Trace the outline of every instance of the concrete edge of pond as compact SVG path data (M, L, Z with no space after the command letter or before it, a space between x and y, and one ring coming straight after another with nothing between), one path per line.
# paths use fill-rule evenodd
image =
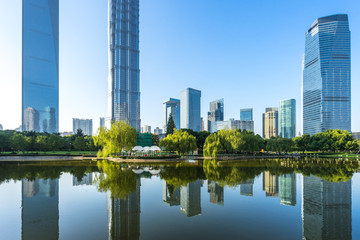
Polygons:
M82 156L0 156L0 162L18 162L37 161L72 161L76 160L80 161L82 160L89 159Z

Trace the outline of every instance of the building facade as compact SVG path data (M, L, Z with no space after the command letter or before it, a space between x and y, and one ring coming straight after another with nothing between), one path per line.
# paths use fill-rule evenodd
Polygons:
M93 124L92 119L83 119L73 118L73 133L76 134L78 129L82 130L82 133L85 135L92 135L93 133Z
M229 129L235 130L239 130L244 131L242 130L250 131L254 131L254 121L244 121L231 119L227 121L223 121L209 122L211 127L211 131L209 132L213 133L222 130L231 130Z
M179 99L171 98L170 99L163 103L163 122L164 126L163 127L165 132L167 128L167 124L171 113L173 119L177 130L181 129L180 128L180 101Z
M27 131L46 132L53 133L58 132L59 126L59 0L23 0L22 13L23 20L22 23L22 130Z
M280 121L279 126L280 132L280 136L284 138L294 138L296 135L296 100L294 99L287 99L289 100L284 100L280 101L280 111L279 109Z
M272 107L274 108L267 108L266 107L265 112L263 115L263 138L269 139L268 138L279 136L278 135L278 108L276 107Z
M302 97L303 101L302 105L303 109L303 133L311 135L331 129L339 129L351 132L351 34L349 29L348 16L344 14L338 14L317 19L306 33L305 53L303 62L303 70Z
M0 131L4 130L3 129L3 127L1 123L0 125Z
M244 109L240 109L240 120L245 121L253 121L253 108L248 108Z
M209 106L208 119L208 125L210 128L208 127L208 131L212 132L211 127L211 123L219 121L224 121L224 99L218 99L220 100L215 100L211 102L210 102Z
M187 88L181 92L180 105L180 128L187 129L191 129L195 131L200 131L201 127L201 91L195 89L189 88Z
M291 206L295 206L296 204L296 175L293 171L293 173L280 175L280 204L285 205Z
M154 134L155 134L159 135L163 133L163 130L158 127L157 126L154 130Z
M266 172L263 172L263 191L265 191L266 195L266 197L278 197L279 191L279 177L276 175L272 174L268 171L264 171Z
M99 127L105 127L105 118L104 117L100 117L100 122Z
M126 121L137 130L140 131L140 80L139 57L139 0L109 0L108 38L109 54L108 93L108 109L107 124L113 121Z

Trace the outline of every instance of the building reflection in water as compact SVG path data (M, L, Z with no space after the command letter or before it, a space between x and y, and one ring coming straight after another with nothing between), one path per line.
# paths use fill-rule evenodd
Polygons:
M73 186L88 185L92 185L93 179L93 173L86 173L85 176L82 177L82 179L79 179L75 176L73 176Z
M284 174L280 176L280 204L292 206L295 206L296 204L296 175L294 172L290 174Z
M22 240L31 239L58 239L59 235L59 186L58 179L54 180L44 179L27 180L25 178L22 182Z
M352 226L351 203L351 180L344 182L331 182L312 176L307 177L303 175L303 198L302 209L303 239L340 239L344 240L348 239L352 239Z
M176 206L180 205L180 188L176 188L172 185L167 184L167 183L164 179L163 181L163 187L162 196L163 202L164 202L170 206Z
M254 179L248 179L250 180L243 181L240 185L240 195L249 196L253 196L253 189Z
M279 189L279 177L270 173L269 171L265 171L263 174L263 191L267 192L266 193L266 197L278 197Z
M202 184L201 180L196 180L195 182L189 183L188 182L187 186L182 186L181 188L180 201L180 209L182 213L189 217L195 216L201 214L201 184Z
M219 186L215 181L210 181L208 180L207 184L208 188L208 192L210 196L210 202L217 205L224 205L224 191L223 187Z
M111 197L109 192L107 196L108 222L108 228L109 240L118 240L116 239L132 240L139 239L140 235L140 187L141 183L140 178L137 178L136 186L136 190L124 199L119 199Z

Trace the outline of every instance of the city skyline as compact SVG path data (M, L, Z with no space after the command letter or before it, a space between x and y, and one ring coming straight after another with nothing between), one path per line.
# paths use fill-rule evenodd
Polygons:
M296 41L298 44L296 50L296 55L293 51L289 54L296 56L291 62L297 66L293 66L291 75L293 80L289 81L284 79L290 72L288 70L283 78L282 76L278 82L285 83L280 88L284 89L288 89L287 94L278 94L282 96L274 97L266 97L272 103L266 104L264 100L266 96L260 98L261 102L255 97L251 97L247 94L244 94L244 98L240 97L239 94L234 95L234 92L230 89L229 85L225 88L221 86L215 89L204 84L202 79L200 79L193 85L188 82L193 81L197 74L193 76L191 71L187 73L188 67L185 68L180 75L175 77L173 81L171 78L171 87L175 89L165 95L173 96L175 95L172 91L177 92L185 87L192 86L199 89L203 92L203 100L201 104L202 109L201 116L203 117L207 116L203 113L208 111L206 106L211 99L225 97L225 101L227 102L227 110L225 114L225 119L228 119L230 117L237 118L239 109L243 107L253 107L254 111L255 129L255 133L261 133L261 113L263 108L267 105L271 105L275 106L280 99L287 98L294 98L300 103L300 94L301 62L301 56L304 51L304 34L309 26L309 24L315 20L320 17L329 15L340 12L347 13L349 14L349 20L351 25L355 25L359 22L357 16L351 13L357 8L356 4L352 4L350 9L350 4L343 3L342 5L332 2L328 4L331 6L326 10L320 10L319 6L315 4L316 11L303 17L296 21L296 26L293 26L293 30L289 30L290 32L289 37L295 35L297 36ZM91 104L91 101L88 103L92 110L87 112L88 107L82 103L77 107L70 105L71 99L62 97L60 96L60 131L67 131L71 129L71 118L75 115L74 112L81 112L81 117L86 118L90 118L94 119L105 115L104 110L104 103L106 106L106 98L104 102L100 99L103 97L98 97L96 104ZM149 81L147 81L145 86L141 89L142 96L148 95L146 99L142 98L142 102L147 103L146 107L141 108L146 111L142 111L142 124L146 124L155 127L162 127L161 120L161 106L162 100L158 102L158 96L153 96L151 88L149 90ZM19 127L17 126L20 125L19 117L19 113L12 114L5 105L4 98L2 98L1 108L8 112L12 116L1 117L0 122L4 127L6 129ZM67 69L66 74L62 74L62 64L66 65L68 64L61 60L61 51L60 54L60 95L64 93L64 91L71 94L73 92L67 88L63 88L67 85L69 86L69 82L67 83L66 77L70 76L69 66ZM222 81L225 83L229 83L230 80L225 79L227 78L232 79L237 78L243 81L238 82L244 87L245 79L241 73L237 74L232 73L232 77L227 73ZM147 37L149 33L149 30L147 30L146 26L140 25L141 27L140 31L145 35L145 39L140 40L145 46L145 52L150 53L149 49L147 45ZM65 27L69 27L69 23L68 23L61 17L64 11L68 11L70 10L65 10L66 2L60 7L60 22L62 23L65 21L64 25L59 24L63 27L63 31L65 31ZM142 2L144 9L140 8L141 11L140 16L149 17L147 12L150 7L148 3ZM356 63L356 57L358 53L357 49L356 44L353 44L352 55L352 61ZM149 55L145 55L144 63L140 64L146 68L141 73L148 71L150 67L145 64L149 59ZM227 64L233 65L239 61L238 57L234 58L230 57L229 62L226 60ZM352 33L352 42L356 43L356 41L358 38L358 34L354 29ZM96 53L101 52L100 56L105 56L106 61L105 65L107 65L107 51L104 53L102 53L103 50L94 49ZM352 77L354 82L353 87L353 91L356 91L355 76L357 71L354 67ZM249 83L257 83L256 79L259 79L259 75L255 74L254 77L249 79ZM184 71L187 76L188 74L190 78L185 80L181 82L181 86L179 88L179 78L185 79L184 78ZM207 8L210 12L217 5L211 2ZM274 41L270 41L272 42L266 45L268 47L272 46L275 48L279 46ZM105 23L107 26L107 12L103 10L101 20L105 15ZM91 91L87 91L90 96L92 92L93 93L99 95L103 95L94 91L89 87ZM299 103L297 109L298 114L297 122L300 123L299 116L300 116ZM10 101L13 108L17 108L15 104L18 100ZM94 84L95 88L105 83L102 79L100 83ZM107 41L107 28L104 30L100 30L105 32L105 36L103 38ZM9 71L4 71L3 75L0 76L1 81L5 78L5 74ZM215 75L206 81L215 82ZM151 85L158 84L162 81L159 80L151 83ZM69 42L69 35L64 34L64 38ZM244 90L252 88L251 84L247 85ZM146 109L151 109L156 114L147 114L150 110ZM353 111L353 116L358 116L357 110ZM272 79L277 76L269 74L269 78ZM280 35L284 36L283 34L288 32L282 30ZM269 85L264 85L265 89L269 90ZM161 96L164 100L165 94L156 94ZM233 4L232 7L239 7L239 4ZM199 36L196 40L198 41L204 38ZM352 130L357 132L357 128L353 126ZM90 34L90 30L86 28L85 31ZM355 95L353 98L353 102L357 101ZM3 85L5 84L9 85L8 82L1 82ZM224 31L228 31L232 27L224 29ZM149 79L150 75L146 75L145 79ZM211 69L211 64L205 67ZM267 71L269 66L263 66ZM246 7L252 8L251 3ZM145 20L144 22L141 18L140 21L145 25ZM79 96L75 96L74 98L81 97L82 95L81 93ZM8 5L3 5L1 9L3 9ZM14 41L13 48L15 48L16 41ZM162 80L164 75L160 74L160 77ZM16 78L12 78L12 82L16 81ZM259 94L263 94L262 90L259 90ZM93 111L99 112L97 114L91 113ZM9 90L13 89L10 83ZM15 3L14 5L10 7L13 11ZM231 13L229 17L235 18ZM3 94L8 98L10 96L7 94ZM235 54L238 48L233 50ZM204 75L203 77L208 78L208 75ZM226 8L230 7L231 3L229 6L223 6ZM63 50L65 53L71 49L67 50ZM254 64L253 58L250 62ZM65 49L67 48L62 48L61 45L59 49ZM282 52L282 49L276 49L281 52ZM11 57L11 60L14 61L14 57ZM103 105L102 108L98 107L99 105ZM104 4L99 4L96 6L101 6ZM105 6L104 10L106 10L108 6ZM70 57L69 53L67 53L67 57ZM224 65L220 67L224 70ZM260 81L260 85L265 83ZM1 24L0 28L5 27ZM202 21L198 24L204 24ZM74 44L76 47L80 47L78 45ZM61 91L61 85L65 86L63 87ZM356 121L353 121L354 124L357 124ZM171 7L167 5L163 7ZM174 67L170 66L169 68L171 69ZM85 79L88 74L86 72ZM147 92L145 93L144 89L146 89ZM198 7L196 3L195 8ZM284 8L289 7L285 5ZM238 25L239 23L237 20L236 22ZM63 36L61 33L59 37ZM202 52L205 50L201 48ZM62 82L64 78L65 83ZM96 125L94 129L98 128ZM178 10L181 11L182 7ZM175 5L179 3L173 3ZM245 39L240 41L246 41ZM265 56L266 58L271 56ZM6 61L3 58L2 61ZM146 81L140 81L143 83ZM149 93L151 96L149 99ZM88 101L84 101L85 104ZM70 111L73 114L69 114ZM14 120L16 117L18 120ZM9 117L12 119L8 120ZM221 19L221 24L223 21ZM86 35L89 37L91 35ZM62 44L60 39L60 44ZM246 66L245 68L241 70L245 70ZM139 48L142 49L142 46ZM7 66L8 64L3 65ZM102 89L103 87L98 88ZM13 17L10 19L14 19ZM264 33L266 33L266 29ZM159 49L154 47L155 49ZM154 71L157 69L156 67ZM79 107L81 110L79 111ZM275 23L279 24L278 22ZM281 55L280 53L277 54ZM301 14L301 8L300 11ZM6 56L6 50L5 53Z

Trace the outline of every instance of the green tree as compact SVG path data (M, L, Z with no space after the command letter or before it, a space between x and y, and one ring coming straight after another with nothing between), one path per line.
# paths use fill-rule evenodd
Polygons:
M152 134L152 145L159 146L160 140L159 141L159 136L156 134Z
M193 151L196 149L196 138L187 132L182 130L178 130L173 133L174 134L169 134L167 137L160 141L160 147L164 147L167 151L175 152L179 155L183 155L188 152Z
M220 136L217 135L217 133L213 133L206 138L205 143L203 148L203 152L204 156L208 156L215 157L220 153L222 152L224 147L223 146L221 143Z
M174 132L175 129L176 131L176 126L171 112L169 115L169 117L168 122L166 128L166 135L173 134Z
M51 134L48 138L48 144L50 149L54 152L57 150L60 150L63 146L63 142L61 138L58 134Z
M74 145L75 150L79 151L83 151L86 150L87 146L86 143L85 138L81 136L78 136L75 138Z
M50 150L50 148L48 140L48 136L43 135L39 135L36 137L36 141L37 147L39 150L44 152L44 153Z
M13 149L18 151L22 151L24 153L28 146L28 141L27 143L26 137L19 133L15 133L11 138L11 144Z

